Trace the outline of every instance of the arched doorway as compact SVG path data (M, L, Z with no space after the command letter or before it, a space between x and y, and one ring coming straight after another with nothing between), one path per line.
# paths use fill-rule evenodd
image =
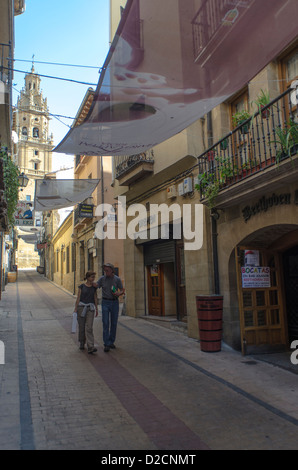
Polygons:
M296 307L298 290L298 266L297 225L280 225L265 227L249 235L235 249L236 260L237 278L242 352L245 354L267 352L273 352L288 349L291 339L298 339L298 308Z

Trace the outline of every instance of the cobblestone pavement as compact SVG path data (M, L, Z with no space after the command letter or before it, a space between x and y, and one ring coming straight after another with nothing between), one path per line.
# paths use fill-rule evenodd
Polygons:
M225 347L220 353L209 354L200 351L199 342L180 333L142 320L120 315L115 349L105 354L102 347L102 329L100 316L95 319L94 330L98 352L92 356L78 349L77 335L71 334L71 328L74 297L33 271L20 271L17 283L8 284L0 302L0 339L5 345L5 364L0 365L0 449L73 450L143 450L147 451L225 449L297 449L298 412L297 401L297 374L257 359L253 360Z

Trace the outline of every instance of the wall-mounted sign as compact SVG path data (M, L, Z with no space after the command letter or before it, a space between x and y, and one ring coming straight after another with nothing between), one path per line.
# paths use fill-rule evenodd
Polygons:
M283 205L289 205L291 202L291 193L288 193L277 195L274 192L271 197L267 197L263 196L256 204L250 206L246 206L242 211L243 216L246 223L252 216L253 216L261 212L267 212L268 209L274 206Z
M270 280L270 267L251 267L247 266L241 268L242 282L242 288L267 288L271 287Z
M86 204L79 204L79 217L86 218L93 218L93 209L94 205Z
M18 226L33 226L34 224L33 211L33 203L28 201L18 201L16 211L14 215L15 219L15 225Z
M245 266L259 266L260 262L259 259L260 261L259 251L257 250L245 250Z

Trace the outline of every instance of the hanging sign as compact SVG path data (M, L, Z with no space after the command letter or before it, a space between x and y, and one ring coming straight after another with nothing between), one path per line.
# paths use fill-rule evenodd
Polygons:
M242 288L267 288L271 287L270 280L270 267L251 267L247 266L241 268L242 282Z
M93 209L94 205L86 204L82 204L84 203L80 204L79 205L79 217L86 218L93 218Z

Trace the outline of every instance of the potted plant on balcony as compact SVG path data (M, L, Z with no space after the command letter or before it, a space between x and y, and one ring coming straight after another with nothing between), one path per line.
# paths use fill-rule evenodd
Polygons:
M274 145L279 145L279 149L277 150L276 157L276 162L279 163L279 161L285 158L290 157L298 152L298 124L295 122L290 120L288 124L285 128L277 127L275 130L276 138L270 142L276 144Z
M229 141L228 137L223 137L220 143L220 149L224 151L227 150L229 142Z
M235 127L242 126L241 127L240 129L241 133L243 134L247 134L249 131L250 126L249 123L246 123L247 120L251 118L251 114L247 111L246 110L242 110L235 113L232 117L233 123ZM241 124L244 123L244 124L241 126Z
M270 102L270 96L268 91L264 91L262 88L257 98L254 102L258 107L260 113L263 119L267 119L270 115L270 109L268 108L264 109Z
M198 175L198 179L195 188L202 193L203 197L207 199L208 203L207 203L210 210L215 207L216 199L218 195L220 188L224 186L228 183L231 178L235 176L235 168L232 162L228 159L216 156L215 159L219 164L217 172L203 173Z

